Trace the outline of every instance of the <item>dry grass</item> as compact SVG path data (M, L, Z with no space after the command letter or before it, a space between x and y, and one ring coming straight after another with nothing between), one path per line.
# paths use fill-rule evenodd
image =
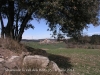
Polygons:
M20 44L17 42L9 38L4 39L0 38L0 47L2 47L4 49L8 49L16 53L22 53L22 51L26 51L25 47L23 46L25 45Z

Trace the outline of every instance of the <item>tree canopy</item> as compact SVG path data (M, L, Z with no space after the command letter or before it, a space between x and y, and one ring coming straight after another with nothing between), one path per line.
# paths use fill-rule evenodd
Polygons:
M1 29L1 33L2 37L9 37L18 41L19 42L20 42L22 38L22 34L23 34L25 29L32 28L34 29L34 26L29 22L35 19L40 20L40 19L44 19L46 20L50 31L53 31L53 35L58 35L59 38L62 37L62 33L64 33L64 35L69 36L76 37L80 36L84 28L88 28L89 23L90 24L93 24L95 26L99 25L99 11L100 5L99 7L100 1L100 0L0 0L0 11ZM3 18L7 19L8 21L7 25L4 25L3 20ZM57 29L59 29L60 33L57 34Z

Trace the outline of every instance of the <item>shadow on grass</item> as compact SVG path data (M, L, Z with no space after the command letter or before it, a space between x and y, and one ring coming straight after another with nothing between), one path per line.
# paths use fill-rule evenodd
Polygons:
M70 60L72 60L68 57L65 57L60 55L56 55L48 53L44 50L40 49L35 49L31 47L26 46L26 47L28 51L29 52L33 53L30 55L41 55L45 56L49 58L49 60L54 61L56 64L57 62L57 65L61 68L65 69L66 70L71 69L73 67Z
M56 63L57 63L57 64L59 67L67 70L67 69L71 69L72 67L72 65L70 61L71 59L69 57L65 57L60 55L49 54L48 57L48 58Z

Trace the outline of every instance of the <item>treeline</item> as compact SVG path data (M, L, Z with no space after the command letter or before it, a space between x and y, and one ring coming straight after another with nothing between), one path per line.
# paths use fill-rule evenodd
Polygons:
M80 44L88 44L86 43L94 45L100 45L100 35L94 34L96 35L88 36L89 35L82 36L77 39L71 38L66 41L66 43L70 43L77 44L75 43Z
M90 36L87 35L79 37L78 39L72 38L66 40L66 47L69 48L80 48L93 49L100 49L100 35L95 35L97 34Z

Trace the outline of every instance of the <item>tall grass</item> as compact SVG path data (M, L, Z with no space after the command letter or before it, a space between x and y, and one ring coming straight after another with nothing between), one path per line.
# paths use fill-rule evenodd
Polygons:
M8 49L16 53L21 53L22 51L26 51L25 47L23 46L25 45L20 44L14 40L10 39L11 38L6 38L4 39L0 38L0 47L2 47L4 49Z

